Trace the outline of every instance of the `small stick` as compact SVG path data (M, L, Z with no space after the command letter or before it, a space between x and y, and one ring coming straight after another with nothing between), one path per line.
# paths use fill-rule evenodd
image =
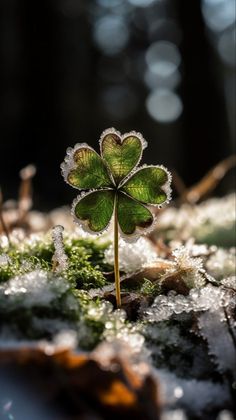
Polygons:
M2 226L2 229L6 236L8 240L9 245L11 245L10 237L8 229L4 220L3 212L2 208L3 202L3 196L1 188L0 189L0 222Z
M26 168L21 169L20 174L21 182L19 190L19 197L18 201L19 213L19 221L21 222L27 214L30 209L32 206L32 179L34 176L36 172L36 168L34 165L30 164L25 167Z
M187 203L194 204L200 201L204 197L214 190L218 184L228 171L236 166L236 155L232 155L227 158L221 161L214 167L196 184L187 190L180 196L180 200Z

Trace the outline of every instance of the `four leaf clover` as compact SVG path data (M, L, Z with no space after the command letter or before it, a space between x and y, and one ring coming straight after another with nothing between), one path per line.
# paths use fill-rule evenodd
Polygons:
M100 141L101 156L92 148L85 143L79 144L67 150L67 155L61 166L65 181L73 187L84 191L73 201L72 213L76 222L80 224L83 228L91 233L100 233L107 229L114 213L116 211L120 234L127 239L148 231L152 228L154 223L153 206L160 206L170 200L170 187L171 177L166 168L161 165L157 166L149 165L138 167L144 149L147 145L141 134L134 131L122 135L112 128L104 131L101 136Z

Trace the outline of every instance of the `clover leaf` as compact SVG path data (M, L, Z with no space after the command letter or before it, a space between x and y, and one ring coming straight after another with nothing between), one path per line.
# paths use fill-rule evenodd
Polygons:
M117 306L120 306L119 264L118 249L118 233L127 239L135 237L150 230L154 224L155 217L153 213L153 207L162 205L170 200L170 188L171 176L167 169L161 165L157 166L149 165L138 167L144 149L147 145L141 134L134 131L122 135L113 128L104 131L101 136L100 141L101 156L92 148L85 143L77 144L72 148L68 148L66 157L61 166L63 176L66 182L73 187L83 191L73 202L72 211L75 220L82 228L91 233L100 233L107 229L114 215L114 258Z

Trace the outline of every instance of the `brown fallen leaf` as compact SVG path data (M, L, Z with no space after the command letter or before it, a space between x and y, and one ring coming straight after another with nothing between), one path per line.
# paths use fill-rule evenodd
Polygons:
M10 350L0 350L0 388L2 387L1 397L4 398L4 386L10 378L12 385L16 382L21 384L18 392L21 397L17 412L18 417L23 419L22 414L27 413L27 408L24 403L28 401L29 406L28 393L30 387L30 397L34 403L49 412L49 418L45 415L44 419L50 420L91 418L96 419L129 419L134 418L138 420L158 420L160 407L157 384L150 373L143 377L136 374L122 357L115 357L107 362L106 366L100 361L98 356L79 354L64 349L47 354L46 348L25 348ZM15 395L16 405L18 400ZM37 406L34 411L37 413Z

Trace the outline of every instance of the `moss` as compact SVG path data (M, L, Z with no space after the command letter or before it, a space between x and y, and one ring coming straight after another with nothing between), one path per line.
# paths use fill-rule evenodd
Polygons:
M71 239L68 235L65 239L65 251L68 257L68 268L58 275L70 286L61 296L55 289L55 297L49 305L43 304L37 305L33 304L29 307L25 302L24 294L8 300L0 289L0 299L2 303L0 307L0 330L7 328L14 336L25 339L51 338L58 328L72 328L79 332L79 346L84 349L91 349L100 341L104 328L106 315L106 310L100 300L93 301L86 292L86 289L102 287L107 283L103 272L110 271L111 267L103 262L104 258L104 252L109 243L102 244L95 240L85 239ZM0 283L4 286L12 277L21 276L36 270L42 270L48 273L48 282L53 281L57 278L52 276L52 259L54 252L54 248L50 235L45 235L34 240L23 242L4 250L7 257L6 263L0 265Z
M72 239L68 238L65 242L65 251L68 256L68 268L62 274L74 287L86 289L101 287L107 283L103 272L110 271L110 267L103 262L104 256L104 252L109 243L101 244L93 240L81 239ZM32 244L26 242L18 246L14 246L6 250L6 254L9 258L9 263L0 266L0 282L4 282L17 275L21 275L36 269L42 269L48 271L52 271L52 259L54 251L54 247L52 242L46 234L43 238L38 240Z

